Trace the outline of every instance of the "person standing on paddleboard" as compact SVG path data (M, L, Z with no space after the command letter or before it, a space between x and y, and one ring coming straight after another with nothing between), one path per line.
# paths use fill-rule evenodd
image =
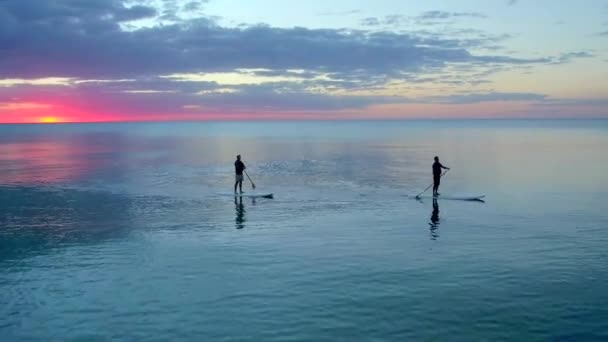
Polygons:
M234 164L235 166L235 179L234 192L236 195L237 191L237 184L238 186L241 194L243 193L242 189L243 177L243 173L246 168L245 164L241 161L241 155L237 155L236 157L237 159Z
M449 168L442 165L439 161L438 155L434 157L434 162L432 166L433 174L433 195L434 197L440 195L438 192L438 189L440 185L440 181L442 170L443 169L449 170Z

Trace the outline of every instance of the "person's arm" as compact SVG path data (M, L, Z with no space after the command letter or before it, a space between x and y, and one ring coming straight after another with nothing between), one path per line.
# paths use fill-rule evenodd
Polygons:
M441 164L440 163L441 168L449 170L450 168L445 166Z

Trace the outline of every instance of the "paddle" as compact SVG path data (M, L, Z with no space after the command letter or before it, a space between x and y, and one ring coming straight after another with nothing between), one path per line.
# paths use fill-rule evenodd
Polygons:
M249 176L246 171L245 172L244 170L245 174L251 183L253 189L255 190L256 188L256 186Z
M434 185L434 183L431 183L424 191L415 196L416 199L419 199L421 195L425 193L426 191ZM440 177L444 177L442 176L445 175L449 170L450 169L446 169L441 175Z

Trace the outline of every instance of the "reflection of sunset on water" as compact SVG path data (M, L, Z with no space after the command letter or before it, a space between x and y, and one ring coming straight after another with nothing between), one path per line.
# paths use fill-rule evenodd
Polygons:
M0 144L0 163L4 164L4 172L0 173L0 184L31 184L48 183L52 184L77 180L100 166L100 162L90 158L83 158L83 155L94 153L98 148L72 141L34 141L30 142L17 142Z

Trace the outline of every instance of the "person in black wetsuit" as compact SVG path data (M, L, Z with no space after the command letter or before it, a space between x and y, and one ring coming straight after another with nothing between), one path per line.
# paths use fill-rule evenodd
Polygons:
M444 166L439 162L439 159L436 155L434 158L435 161L432 166L433 174L433 196L437 196L441 194L438 193L438 188L439 188L442 169L446 169L449 170L449 168Z
M240 193L243 193L242 188L243 176L243 172L246 168L245 164L241 161L241 155L237 155L236 157L237 159L234 164L235 166L235 179L234 192L237 193L237 184L239 188L240 189Z

